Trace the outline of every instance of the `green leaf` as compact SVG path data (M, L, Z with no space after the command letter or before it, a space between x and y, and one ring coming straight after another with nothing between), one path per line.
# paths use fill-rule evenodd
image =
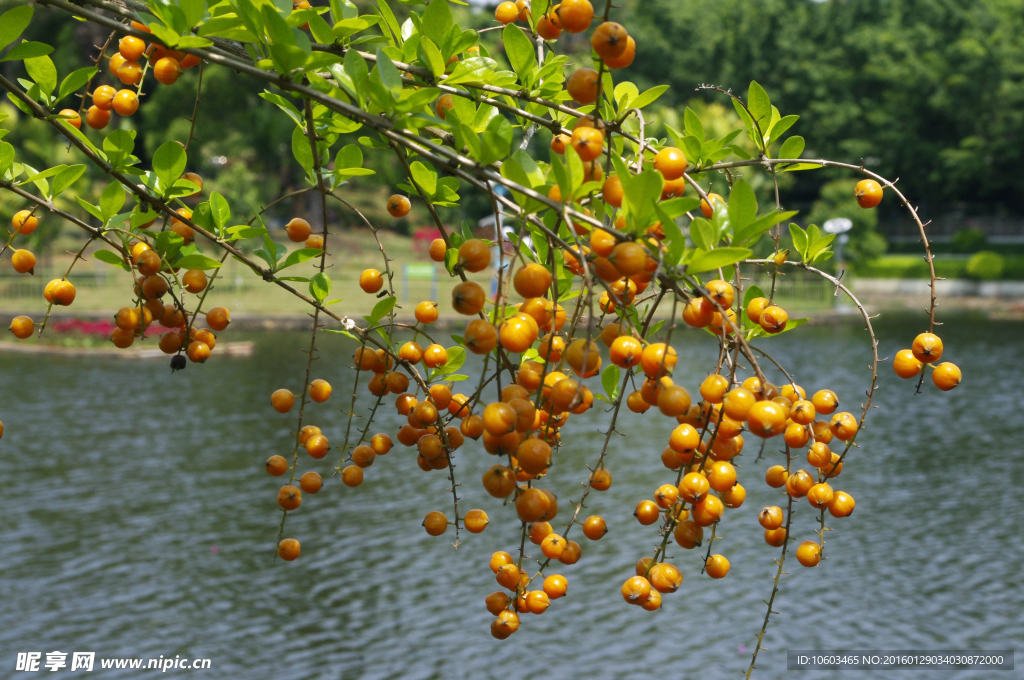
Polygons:
M47 56L39 56L30 58L24 60L26 70L33 81L38 84L41 92L48 95L56 88L57 82L57 71L51 59Z
M806 262L806 252L808 243L807 234L804 230L794 223L789 224L790 234L795 248L801 255Z
M82 176L86 169L86 165L73 165L65 168L59 173L55 177L52 184L52 197L56 197Z
M377 0L378 9L387 26L393 35L394 40L399 47L403 41L401 33L401 29L394 14L385 0Z
M266 227L261 226L237 225L226 229L230 240L236 240L256 237L261 236L267 233Z
M709 251L700 249L696 251L687 268L687 274L691 275L714 270L734 264L750 257L753 252L748 248L724 247Z
M370 315L368 320L371 325L376 325L381 319L390 314L397 303L397 298L389 295L376 303Z
M402 90L402 79L397 68L381 47L376 50L377 59L376 70L380 82L393 96L397 96Z
M295 38L285 20L272 3L261 4L260 11L266 33L270 39L272 45L295 45Z
M174 266L184 269L215 269L220 266L220 262L201 253L189 253L188 255L184 255L178 260L174 262Z
M291 118L295 124L300 126L304 125L304 119L302 114L294 104L287 99L281 96L268 91L264 91L258 95L262 98L275 104Z
M781 118L773 124L768 132L769 137L772 142L776 141L797 122L800 116L794 115L790 115Z
M704 130L701 121L695 112L687 106L684 111L684 129L687 135L693 136L702 142L704 141Z
M799 158L803 151L805 146L805 141L803 137L799 136L791 136L784 142L778 152L777 157L785 159L794 159Z
M93 257L98 260L107 264L119 267L126 271L131 271L127 264L124 262L123 258L111 251L103 249L100 249L93 253Z
M340 20L331 28L332 38L327 44L334 43L334 35L338 38L343 39L368 28L379 21L379 17L362 16L364 17L356 17Z
M124 207L125 199L125 188L118 182L112 182L103 191L100 198L100 209L103 221L107 222Z
M118 129L113 131L105 137L102 143L104 151L110 163L116 167L120 167L131 156L134 149L135 139L135 131L123 130Z
M610 364L602 371L601 378L602 384L610 401L614 402L618 397L620 389L620 382L621 372L618 366Z
M512 23L505 26L502 33L503 44L510 64L524 84L529 84L528 79L537 71L537 64L535 46L519 27Z
M435 78L439 78L445 72L445 61L440 51L434 43L428 37L422 36L419 45L419 56L428 67Z
M311 295L319 302L323 302L331 292L332 286L332 281L325 273L319 272L312 277L309 282L309 290Z
M153 157L153 169L163 187L169 187L181 176L185 169L187 161L187 155L182 145L176 141L167 141L158 148Z
M361 99L365 99L367 91L368 69L365 60L354 50L350 50L345 54L344 67L344 71L351 79Z
M756 81L752 81L748 90L748 97L747 106L760 129L762 136L768 132L768 128L772 115L772 109L769 97L763 87L759 85Z
M718 242L718 236L717 231L709 220L701 217L691 221L689 231L690 237L696 247L700 249L708 251L714 248Z
M37 57L46 56L53 52L53 47L45 43L29 41L24 41L10 50L0 61L14 61Z
M452 16L446 0L432 0L424 12L422 19L423 34L430 39L437 45L443 44L450 27L452 26Z
M670 87L667 85L658 85L643 92L634 100L630 104L630 108L635 108L640 109L651 104L659 98Z
M82 87L97 73L98 69L94 67L88 67L74 71L64 78L60 86L57 100L60 100Z
M2 49L16 40L29 24L34 12L32 5L25 5L15 7L3 13L0 17L0 49Z
M488 165L509 155L513 133L512 126L504 116L496 116L491 119L483 133L480 135L481 151L478 159L481 164Z
M28 165L24 166L28 172L26 174L26 178L18 183L20 185L26 184L30 182L37 182L57 175L68 166L62 164L47 169L40 172L37 172Z
M686 240L674 218L664 210L662 203L656 206L656 213L662 225L662 228L665 234L665 240L668 244L668 253L665 259L669 264L674 265L679 262L686 247Z
M691 164L697 165L701 159L701 153L702 145L700 141L696 136L690 135L685 135L681 141L683 145L683 149L685 156Z
M728 206L729 221L734 231L742 228L754 221L757 214L757 204L756 197L752 189L745 179L741 178L734 183L729 197Z
M675 218L699 208L701 201L699 197L679 197L660 202L659 205L664 212L671 218Z
M87 202L79 196L75 196L77 202L88 212L102 222L106 223L107 219L104 216L99 207Z
M152 34L158 38L168 46L172 48L176 46L180 38L179 34L173 29L158 23L153 23L151 27L150 26Z
M440 367L436 370L435 375L448 375L453 373L464 365L466 358L466 351L463 347L457 346L446 348L447 356L447 361L444 366Z
M211 195L209 203L210 203L211 215L218 231L222 231L230 218L231 214L230 208L226 199L220 193L214 192Z
M217 260L209 257L200 253L192 253L183 256L173 263L175 267L179 267L183 269L195 269L206 270L219 268L222 264Z
M317 42L330 45L334 43L335 37L332 31L332 28L319 14L313 13L309 18L308 22L310 30Z
M638 175L630 175L624 165L618 172L625 193L623 203L626 215L627 230L634 235L640 233L654 221L656 203L660 200L664 182L662 175L652 167L647 167Z
M15 156L15 151L12 145L6 142L0 142L0 177L4 176L8 169L12 166Z
M744 291L743 304L744 310L753 299L760 297L766 297L762 289L755 285L752 285Z
M178 0L178 4L184 14L187 28L191 28L197 25L202 19L206 8L206 4L205 0Z
M428 197L433 195L437 189L437 173L419 161L415 161L410 166L413 179L420 188L425 192Z
M290 253L278 269L279 270L298 264L323 255L323 250L316 248L301 248Z
M779 211L775 210L761 217L744 227L735 229L733 243L735 245L752 245L757 242L764 233L766 231L777 224L791 218L796 215L798 211Z
M819 255L823 253L836 236L835 234L830 234L822 235L818 227L812 224L808 226L807 233L808 243L805 255L805 260L811 265Z
M313 170L313 157L309 140L303 128L295 127L292 132L292 143L291 143L293 155L302 168L306 171L307 175L312 176Z

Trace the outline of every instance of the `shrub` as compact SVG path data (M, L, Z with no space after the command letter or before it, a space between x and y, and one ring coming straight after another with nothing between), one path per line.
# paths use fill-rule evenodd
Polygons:
M987 245L987 237L980 229L974 228L965 228L957 231L953 236L951 241L952 251L958 253L975 253L979 251Z
M1004 269L1004 258L996 252L990 251L981 251L972 256L967 264L966 271L967 276L974 279L987 281L1001 279Z

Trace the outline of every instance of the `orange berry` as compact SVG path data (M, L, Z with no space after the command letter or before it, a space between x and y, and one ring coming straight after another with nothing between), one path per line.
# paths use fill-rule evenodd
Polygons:
M471 533L481 533L486 527L489 522L489 519L485 511L478 509L468 511L463 519L465 528Z
M766 483L773 488L779 488L785 485L788 478L789 474L785 467L777 465L767 469L765 475Z
M490 248L480 239L471 239L464 242L459 248L459 255L458 264L464 267L469 272L479 272L484 270L489 266L491 258Z
M142 78L142 67L135 61L128 60L122 63L117 70L116 75L123 85L138 85Z
M702 545L703 531L702 527L692 520L688 519L677 524L674 533L674 537L677 543L685 549L693 549Z
M702 213L705 218L710 219L713 217L715 205L725 205L725 201L719 194L713 193L707 193L707 200L701 198L701 203L700 205Z
M307 493L314 494L318 492L322 487L323 482L320 474L314 471L310 471L303 474L300 479L300 488Z
M292 218L285 227L289 240L293 242L304 242L311 236L311 225L305 220L301 218Z
M805 567L815 567L821 562L820 546L816 543L809 541L805 541L797 548L796 553L797 560Z
M452 109L454 106L452 95L448 94L443 94L435 104L435 112L440 119L445 119L445 112Z
M824 415L830 415L835 411L839 404L836 394L830 390L820 390L813 395L811 401L817 413Z
M300 543L295 539L288 538L283 540L278 544L277 551L278 555L283 559L287 561L292 561L298 558L301 552Z
M770 334L782 332L785 328L788 321L788 314L780 307L773 305L763 309L759 318L759 324L764 331Z
M173 84L178 78L182 70L177 60L172 57L163 57L156 62L153 68L154 76L158 82L167 85Z
M395 194L388 199L387 206L387 210L392 217L401 218L407 215L411 209L411 204L409 199L405 196L399 194Z
M933 382L940 390L945 391L951 390L960 384L962 377L961 371L955 364L948 362L944 362L935 366L932 376Z
M139 61L146 48L146 43L141 39L134 36L126 35L120 39L118 49L121 56L128 61Z
M594 10L589 0L564 0L553 10L561 28L570 33L582 33L588 29L593 18Z
M359 486L363 482L364 474L363 469L355 465L348 465L342 471L342 481L346 486L353 487Z
M585 519L583 527L583 532L586 537L591 540L600 540L607 532L607 525L604 519L599 516L595 515Z
M493 324L481 319L478 319L468 324L463 336L465 347L475 354L487 354L497 345L498 339L498 334Z
M654 160L654 167L661 173L665 180L675 180L682 177L687 167L688 163L684 154L680 149L673 147L665 147L656 154Z
M444 514L438 511L432 511L427 514L422 524L429 536L438 536L444 533L447 529L449 522Z
M595 52L603 59L614 59L620 57L626 50L628 43L628 33L622 25L615 22L606 21L599 25L592 35L591 40L591 45Z
M688 301L683 311L683 320L688 326L701 328L707 327L713 320L716 313L712 304L702 297L696 297Z
M627 603L640 605L650 597L651 589L651 584L648 579L642 576L633 576L626 580L621 589L622 594Z
M858 182L855 188L855 197L860 207L865 208L871 208L875 207L881 202L883 195L883 188L875 181L870 179L866 179Z
M325 402L330 396L332 392L332 387L326 380L320 379L315 379L309 384L308 393L312 401L319 403Z
M573 100L582 105L591 104L595 103L597 99L599 82L597 72L589 68L581 68L573 72L566 84L566 91L569 93Z
M322 459L326 454L330 448L328 438L318 432L308 437L303 444L309 455L315 459Z
M831 501L828 505L829 513L838 518L849 516L854 510L855 504L853 497L846 493L841 491L835 492Z
M36 262L36 257L32 252L22 249L16 249L11 256L11 263L14 270L19 273L33 273Z
M514 2L505 1L500 3L495 10L495 19L499 22L506 25L515 22L519 14L519 9Z
M437 238L432 241L429 247L429 255L431 259L436 262L443 262L445 259L445 255L447 251L447 247L443 239Z
M672 564L664 563L660 563L651 568L648 576L651 586L661 593L669 593L676 592L683 582L683 576L679 569Z
M87 110L86 118L86 122L92 129L101 129L108 124L111 116L109 110L100 109L95 104Z
M723 555L710 555L705 564L705 571L711 578L720 579L726 576L731 566L728 560Z
M294 404L295 398L293 394L287 389L279 389L272 393L271 398L271 402L274 409L280 413L286 413L290 411Z
M902 378L906 379L915 377L920 374L924 363L918 359L910 349L905 349L898 352L895 357L893 363L894 371Z
M60 120L63 120L77 129L81 129L82 122L81 117L77 111L70 109L64 109L59 112Z
M625 68L631 65L635 57L636 44L633 36L627 36L626 42L626 46L621 55L614 57L603 58L606 67L611 70L616 70Z
M302 499L302 493L299 488L289 484L284 486L280 489L277 497L277 501L280 507L284 510L289 511L297 509L301 505Z
M941 358L943 351L943 344L940 338L932 333L920 333L914 340L912 347L913 356L923 363L933 363Z
M186 272L182 278L182 286L191 293L197 294L203 291L208 286L208 278L202 270L194 269Z

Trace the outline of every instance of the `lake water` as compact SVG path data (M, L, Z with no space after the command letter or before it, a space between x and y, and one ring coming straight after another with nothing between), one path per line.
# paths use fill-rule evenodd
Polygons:
M606 516L611 532L599 543L583 540L583 560L556 570L569 578L569 593L540 617L524 613L522 629L505 642L492 639L483 597L498 588L486 563L492 551L519 547L519 522L481 489L480 477L495 460L472 441L455 455L464 509L483 507L492 517L488 530L451 549L452 532L434 540L419 525L428 510L452 511L444 472L421 473L410 450L398 446L368 469L364 485L351 490L329 475L336 456L299 462L324 474L325 488L289 517L287 534L302 540L302 558L290 564L273 558L280 513L274 500L280 481L262 471L267 456L289 451L294 413L280 416L269 407L269 392L281 386L299 390L306 334L234 334L259 343L252 359L216 358L172 376L165 363L0 355L0 418L4 421L0 593L0 677L13 677L17 652L94 651L98 657L209 657L213 666L196 677L301 679L314 678L695 678L742 677L763 618L778 550L765 545L755 515L783 498L763 484L763 469L783 457L773 452L755 466L752 444L738 462L749 496L743 508L727 512L715 550L729 557L733 569L719 582L700 575L700 553L669 549L686 580L656 614L625 605L618 591L639 557L652 554L658 533L631 518L634 505L672 477L658 459L672 425L661 416L624 413L608 459L615 484L588 499L589 512ZM951 394L928 389L919 397L885 365L870 421L836 485L858 500L853 517L831 521L824 563L805 570L791 557L754 678L784 678L787 649L1013 649L1024 639L1024 468L1019 443L1024 376L1024 325L962 318L942 327L947 358L961 365L966 380ZM831 386L851 412L860 403L868 376L866 336L858 324L803 327L784 339L765 341L809 391ZM597 409L571 421L548 487L560 496L563 522L599 449L601 416ZM351 344L331 335L313 374L334 384L334 397L308 412L336 445L343 439ZM702 332L680 333L678 378L693 391L714 361L715 347ZM856 678L1011 678L1019 671L849 672ZM880 353L891 358L921 327L879 320ZM817 514L800 502L792 535L813 540ZM400 418L389 412L374 431L397 430ZM98 671L96 677L137 677L130 671ZM832 671L806 671L799 678L837 677Z

